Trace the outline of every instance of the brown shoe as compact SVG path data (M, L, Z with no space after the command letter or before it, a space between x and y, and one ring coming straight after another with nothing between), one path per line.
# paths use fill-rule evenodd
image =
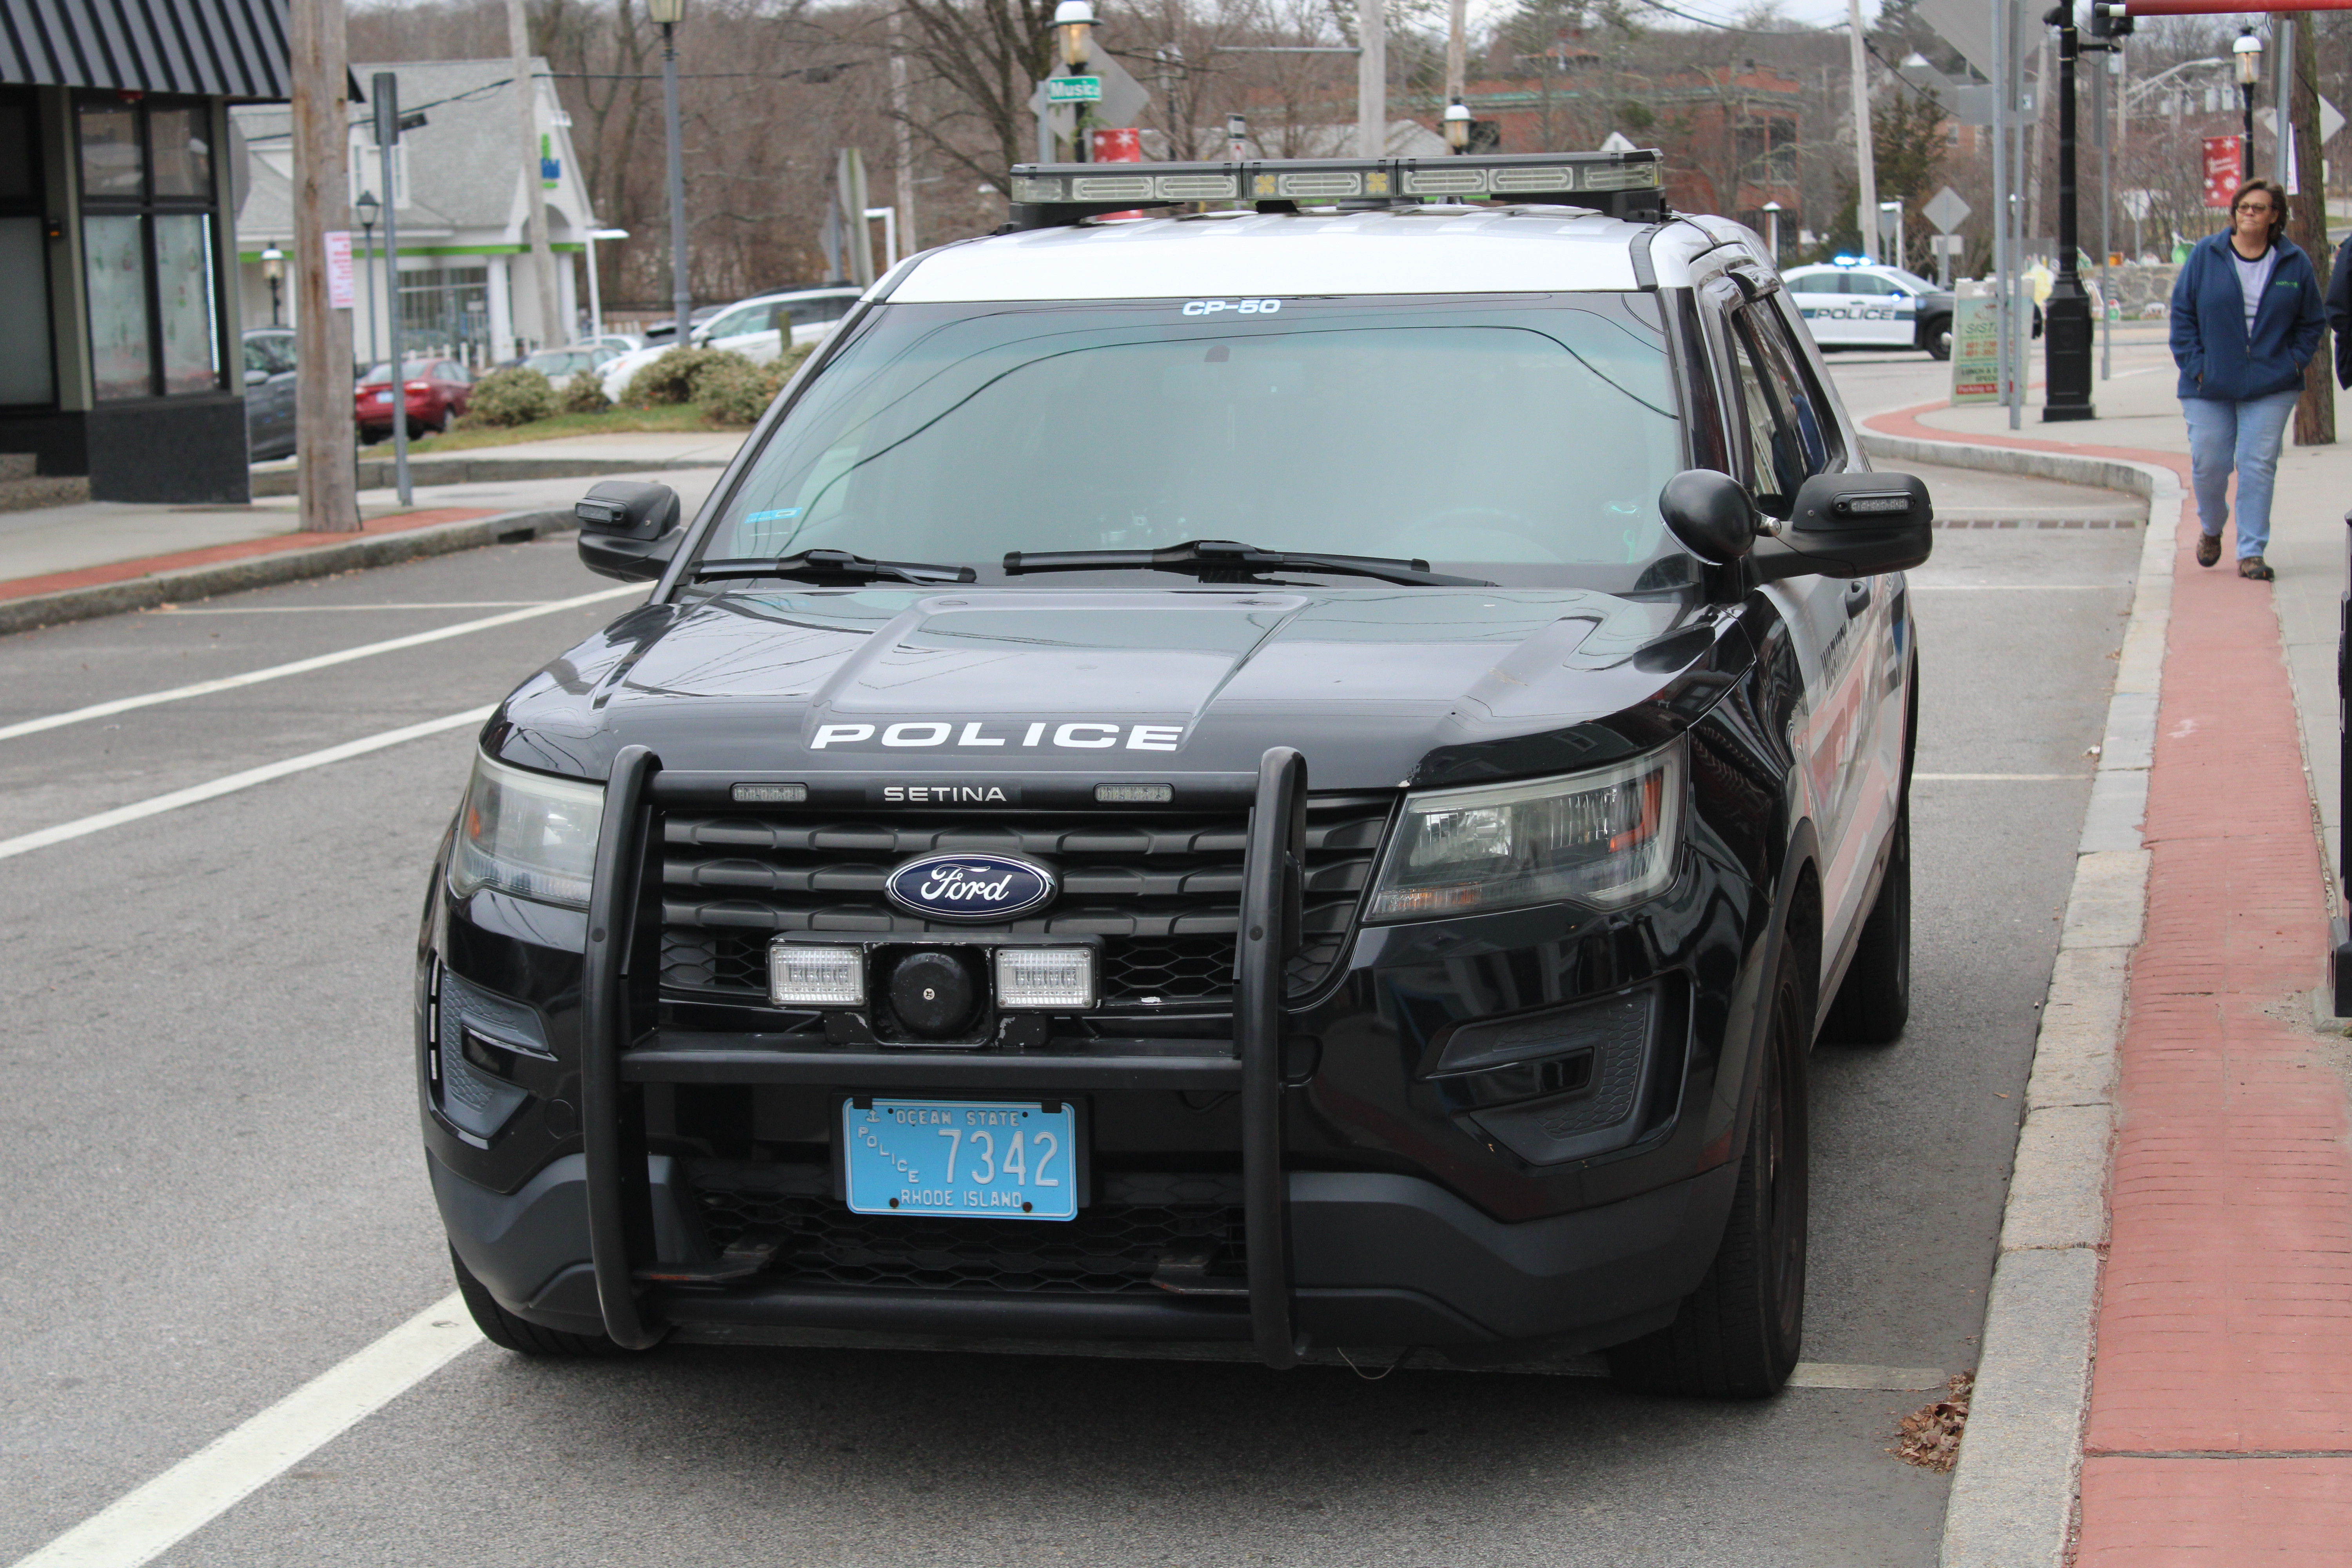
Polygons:
M2238 563L2239 575L2242 578L2267 582L2274 580L2274 573L2259 555L2241 557Z
M2206 534L2201 532L2196 547L2195 557L2200 567L2210 567L2218 562L2221 551L2221 541L2218 534Z

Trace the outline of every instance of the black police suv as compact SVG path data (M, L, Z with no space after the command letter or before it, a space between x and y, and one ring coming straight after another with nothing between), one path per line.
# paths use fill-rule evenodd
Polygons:
M492 1341L540 1354L890 1338L1222 1342L1279 1368L1317 1352L1418 1348L1477 1363L1600 1350L1632 1384L1728 1396L1777 1390L1800 1355L1807 1230L1806 1055L1817 1037L1891 1041L1908 1006L1908 775L1917 663L1902 573L1929 553L1930 501L1918 479L1872 471L1759 241L1736 224L1662 213L1654 153L1023 169L1005 232L919 255L888 273L791 382L690 522L665 486L608 480L580 504L582 559L651 596L516 688L483 731L470 784L434 870L416 965L418 1085L430 1175L467 1301ZM1234 206L1118 222L1099 214L1223 199Z

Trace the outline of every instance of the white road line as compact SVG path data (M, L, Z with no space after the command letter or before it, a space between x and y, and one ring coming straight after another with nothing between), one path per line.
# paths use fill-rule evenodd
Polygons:
M0 860L191 805L209 800L295 773L372 752L412 740L469 725L480 725L495 710L495 705L485 705L257 767L0 842Z
M455 1292L15 1564L13 1568L139 1568L199 1530L256 1490L483 1341Z
M558 601L540 603L502 614L349 648L240 674L112 700L0 727L1 741L146 707L202 696L301 674L374 656L416 647L647 591L643 584L631 584Z
M2134 585L2128 581L2111 583L2065 584L2007 584L1910 583L1906 585L1913 592L1973 591L1992 592L2076 591L2130 590Z
M2086 782L2093 776L2087 773L1937 773L1915 772L1912 778L1917 782Z
M271 614L331 613L370 611L425 611L544 605L548 601L503 600L487 601L328 605L278 606L244 606L192 608L164 604L147 613L179 616L222 616Z

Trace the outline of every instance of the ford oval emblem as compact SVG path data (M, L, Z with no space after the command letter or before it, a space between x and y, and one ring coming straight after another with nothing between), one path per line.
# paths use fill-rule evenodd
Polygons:
M890 901L901 909L929 920L1002 922L1050 904L1059 889L1053 870L1024 859L983 853L930 855L903 864L888 876L885 891Z

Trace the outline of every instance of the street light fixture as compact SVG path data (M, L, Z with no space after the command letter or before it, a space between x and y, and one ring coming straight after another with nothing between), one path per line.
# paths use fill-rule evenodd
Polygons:
M362 224L363 237L362 265L364 270L367 299L367 331L366 363L372 365L374 362L377 351L376 289L372 233L381 213L381 203L371 190L363 190L353 205L355 214Z
M1775 268L1779 266L1780 259L1780 215L1785 209L1776 201L1768 201L1761 209L1768 220L1768 250Z
M2232 43L2232 51L2242 109L2242 181L2252 180L2253 169L2253 100L2255 88L2261 78L2262 42L2249 25Z
M674 344L683 348L690 342L691 292L689 280L677 68L673 28L683 19L686 0L646 0L646 15L661 27L663 42L663 72L667 143L667 179L672 244Z
M1053 24L1057 35L1063 61L1072 72L1076 72L1087 63L1091 55L1090 31L1098 24L1090 0L1061 0L1056 7Z
M1472 114L1460 97L1456 95L1444 111L1444 138L1452 153L1459 155L1466 151L1471 134Z
M273 246L261 252L260 259L263 274L269 287L271 301L272 327L280 325L280 308L284 257L283 251Z

